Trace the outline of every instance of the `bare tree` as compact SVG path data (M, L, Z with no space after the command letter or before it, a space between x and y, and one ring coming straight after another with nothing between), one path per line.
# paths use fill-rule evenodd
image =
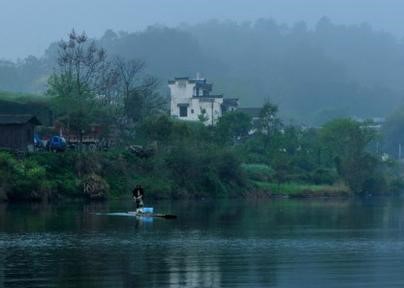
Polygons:
M95 92L98 87L100 73L105 67L105 63L107 58L105 50L97 47L94 41L90 41L84 32L78 35L73 29L67 41L63 40L59 42L58 57L58 72L55 73L60 77L58 79L61 83L64 89L61 96L68 96L72 94L79 97L90 92Z
M49 80L48 94L53 95L56 113L58 118L73 132L78 135L82 135L90 123L94 121L99 114L98 107L99 102L97 98L99 95L100 89L101 76L106 74L107 62L107 56L103 49L96 46L94 41L90 41L85 33L78 34L73 30L69 35L67 40L60 41L58 51L57 67Z
M69 35L68 40L63 40L59 43L57 67L49 80L49 86L48 93L54 96L55 109L59 120L63 121L69 129L77 134L81 135L91 123L104 123L106 128L113 122L127 130L133 130L133 125L128 125L142 120L146 115L160 111L166 102L157 92L158 81L152 77L144 76L144 62L137 60L126 60L118 57L109 59L104 49L97 47L94 41L89 40L85 33L78 34L73 30Z
M115 66L120 78L124 100L126 101L131 93L138 88L140 79L139 74L143 72L145 66L143 61L137 60L130 60L126 61L120 57L116 57L114 60Z
M118 71L121 85L121 91L123 98L123 105L125 116L136 122L141 121L145 116L145 115L157 112L163 108L166 102L156 91L159 84L156 78L141 75L144 71L145 66L144 62L137 60L129 60L127 61L121 58L117 57L114 62L116 66L116 70Z

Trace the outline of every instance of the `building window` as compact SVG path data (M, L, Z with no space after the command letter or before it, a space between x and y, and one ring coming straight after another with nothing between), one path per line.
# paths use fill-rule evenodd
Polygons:
M179 80L178 82L178 86L181 88L185 88L187 83L187 81L185 80Z
M188 115L187 116L188 112L187 114L188 107L186 106L180 106L179 109L179 116L182 117L187 117Z
M191 114L195 113L194 112L194 109L191 109Z
M31 134L29 129L28 129L26 129L26 138L28 141L32 140L31 137L32 139Z

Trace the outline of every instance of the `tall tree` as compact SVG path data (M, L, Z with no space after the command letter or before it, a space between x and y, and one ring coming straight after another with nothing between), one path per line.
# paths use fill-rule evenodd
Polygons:
M266 102L263 106L260 111L259 115L258 126L259 131L268 136L268 137L272 137L279 129L281 127L281 123L280 119L278 115L278 107L270 102Z
M368 187L365 185L371 177L372 178L377 167L377 160L368 152L367 148L371 141L375 139L376 135L374 131L360 123L350 119L338 119L327 123L320 131L320 136L323 148L326 151L329 162L333 163L338 173L341 177L352 190L353 192L358 193L367 192Z
M400 108L393 113L393 114L388 117L383 125L382 130L384 142L384 147L385 151L395 158L403 157L404 153L404 107L400 107Z
M228 112L223 115L219 120L215 128L216 139L220 142L233 144L243 140L247 137L252 128L252 123L251 125L252 118L247 114L242 112L236 111Z
M125 116L135 122L143 120L147 115L154 114L163 110L167 101L157 92L158 82L156 78L149 76L143 76L145 66L144 62L137 60L125 60L119 56L114 59L114 66L119 78L119 90L122 96L123 109Z
M101 100L105 95L100 94L101 81L103 80L108 66L106 62L107 57L104 50L96 46L94 41L90 41L85 33L78 34L73 30L69 35L69 39L60 41L58 51L57 68L49 79L48 94L54 96L54 104L58 118L66 124L68 128L77 134L81 134L87 127L90 122L91 117L97 114Z

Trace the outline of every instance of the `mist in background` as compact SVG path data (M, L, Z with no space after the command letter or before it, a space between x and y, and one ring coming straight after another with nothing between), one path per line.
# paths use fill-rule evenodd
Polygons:
M404 2L399 0L247 0L122 0L111 1L107 0L42 0L38 1L26 0L0 0L0 37L2 41L0 47L0 58L12 59L23 58L29 55L40 56L49 43L62 38L74 27L79 31L85 30L88 34L98 38L108 29L134 32L145 28L150 25L159 24L170 26L176 26L183 22L193 24L206 21L212 19L242 21L253 21L259 18L273 18L282 23L290 24L304 19L309 25L314 25L321 17L326 16L339 24L359 24L363 22L370 23L375 29L387 31L399 37L404 36L402 21Z
M404 48L402 40L401 17L404 6L402 1L348 0L294 0L270 1L254 0L244 1L238 0L200 1L190 0L116 1L96 0L92 1L64 0L57 1L43 0L37 3L21 0L12 2L0 1L0 36L3 40L0 51L0 90L20 92L43 93L57 55L57 41L65 37L73 28L80 32L85 31L112 55L145 61L148 73L157 76L161 83L161 93L166 93L166 80L178 76L193 76L198 72L213 82L217 93L224 93L226 97L238 97L243 107L257 107L269 100L279 105L284 117L312 124L322 123L332 118L344 116L366 117L383 117L402 104L404 93Z

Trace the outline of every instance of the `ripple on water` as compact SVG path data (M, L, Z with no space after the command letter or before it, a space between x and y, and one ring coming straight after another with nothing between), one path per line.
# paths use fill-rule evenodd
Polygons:
M252 214L242 214L238 219L233 209L231 218L221 222L221 215L227 208L209 219L202 218L190 211L193 220L172 222L156 221L151 225L138 223L122 217L93 218L78 211L71 211L78 223L63 226L63 221L55 228L54 223L60 223L57 219L47 215L49 223L39 228L50 227L57 230L41 233L10 233L0 232L0 287L109 287L309 287L404 287L404 278L402 271L404 264L404 243L401 230L395 230L397 222L388 222L390 214L368 217L369 211L367 207L362 210L349 206L339 206L335 208L335 217L328 217L331 208L311 207L304 202L300 202L294 206L278 215L275 209L264 208L265 213L256 218L256 206L249 209ZM356 211L362 216L352 223ZM35 231L31 228L17 231ZM388 213L395 211L389 208ZM322 219L320 224L316 219Z
M334 249L359 253L370 250L374 251L395 253L404 251L404 242L399 239L371 239L362 237L345 239L327 239L305 238L296 239L284 238L237 238L233 237L229 238L203 236L197 233L185 233L182 232L172 235L168 239L151 234L147 235L142 235L136 234L129 236L125 234L83 233L78 234L70 233L32 233L12 234L0 233L0 249L23 248L48 248L52 249L86 247L121 247L134 245L139 246L167 247L175 249L181 248L182 249L198 247L202 249L206 248L254 250L265 249L292 249L296 251L321 251Z

